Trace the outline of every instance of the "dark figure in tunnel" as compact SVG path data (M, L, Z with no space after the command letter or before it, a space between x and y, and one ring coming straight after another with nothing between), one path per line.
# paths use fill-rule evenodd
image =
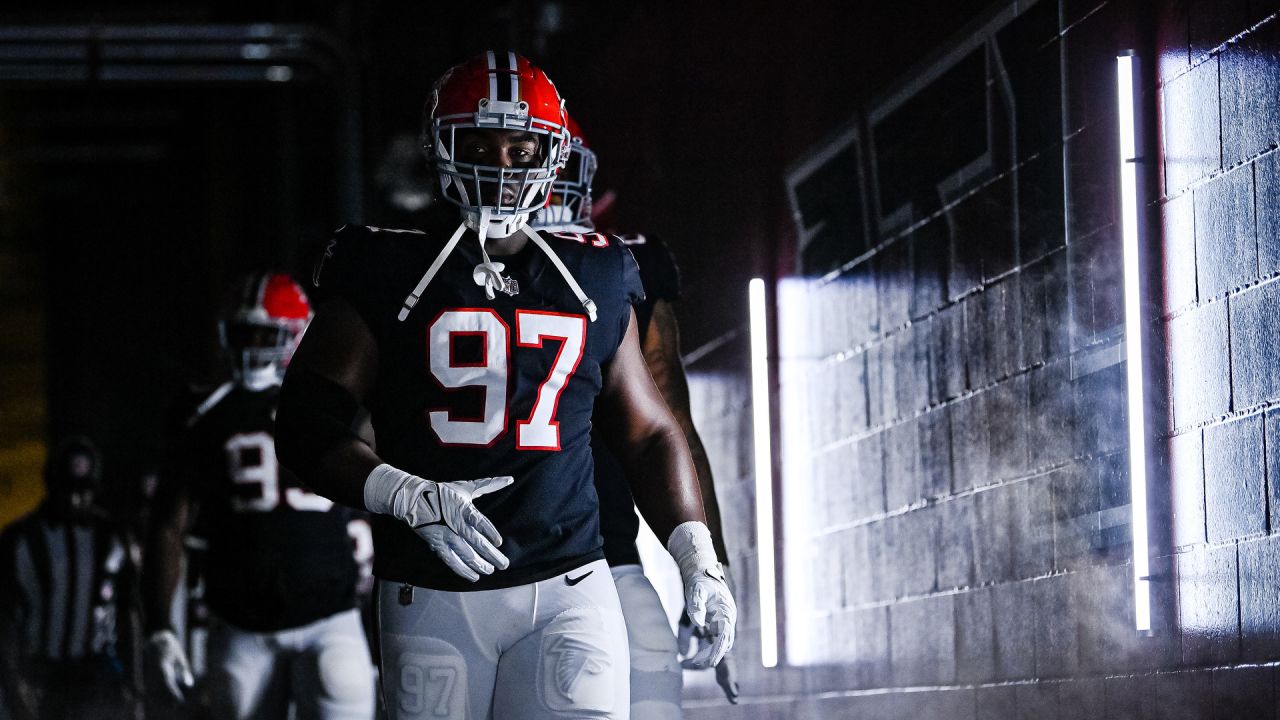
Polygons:
M46 499L34 512L6 528L0 539L0 677L5 709L17 720L45 720L90 718L119 719L134 718L139 710L135 655L139 628L136 598L138 547L98 504L102 483L102 457L94 442L80 435L62 440L51 452L45 467Z
M272 430L283 372L311 316L310 303L299 285L286 274L266 272L245 276L220 326L220 337L231 366L232 378L215 389L192 392L175 410L147 548L144 582L151 692L187 704L190 711L204 704L213 718L236 720L285 720L293 706L299 720L369 720L375 711L372 663L355 599L359 574L349 533L350 511L308 491L293 474L278 466ZM201 563L209 617L207 677L197 689L190 662L169 615L180 577L185 538L195 527L205 543Z
M674 720L681 717L683 678L679 654L687 657L683 664L692 668L704 664L702 656L714 649L714 639L702 628L695 628L686 613L682 614L677 642L653 584L645 574L637 544L639 523L624 467L597 432L592 435L592 450L595 463L595 487L600 499L604 552L614 578L627 626L631 665L631 713L633 720ZM728 579L728 560L709 458L692 420L688 383L680 355L679 331L673 306L680 296L680 272L671 251L661 239L649 234L618 235L637 262L646 297L636 308L638 334L646 366L683 431L693 456L713 545ZM584 240L598 236L593 215L593 181L599 163L595 152L590 148L572 115L568 119L572 138L569 161L554 184L551 200L531 221L533 228ZM730 703L736 703L739 690L730 653L714 666L717 680ZM692 651L695 637L701 642L697 652Z

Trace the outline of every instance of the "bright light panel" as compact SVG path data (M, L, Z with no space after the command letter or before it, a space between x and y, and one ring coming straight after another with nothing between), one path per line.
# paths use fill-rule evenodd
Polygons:
M750 333L754 438L754 466L756 509L756 533L757 541L761 635L760 639L762 665L767 668L776 667L778 660L775 569L773 521L772 472L768 352L765 282L757 277L749 282Z
M1131 512L1131 527L1134 591L1135 626L1138 631L1151 632L1147 499L1147 460L1143 368L1143 348L1139 244L1139 224L1140 200L1138 196L1137 105L1135 78L1138 68L1137 58L1131 54L1117 56L1117 76L1119 119L1119 158L1121 191L1124 280L1125 332L1128 400Z

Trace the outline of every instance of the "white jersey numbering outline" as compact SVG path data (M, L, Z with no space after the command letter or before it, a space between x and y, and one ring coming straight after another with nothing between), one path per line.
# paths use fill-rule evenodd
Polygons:
M228 460L228 469L232 480L236 485L252 487L257 492L252 495L232 494L230 503L234 512L270 512L279 505L281 494L279 486L279 470L273 437L267 431L233 435L224 445ZM293 510L304 511L327 512L333 507L333 501L296 487L289 487L284 490L284 501Z
M489 447L506 431L509 422L507 397L511 350L509 328L493 309L464 308L442 311L428 328L429 365L433 377L443 388L483 387L485 392L483 416L479 418L459 418L449 409L429 410L428 418L433 431L442 444ZM542 348L547 339L561 341L550 372L540 385L529 417L517 422L516 450L560 450L559 426L556 416L561 395L583 357L585 346L586 320L583 316L542 311L516 310L516 347ZM461 362L453 356L454 338L479 337L482 347L479 361Z

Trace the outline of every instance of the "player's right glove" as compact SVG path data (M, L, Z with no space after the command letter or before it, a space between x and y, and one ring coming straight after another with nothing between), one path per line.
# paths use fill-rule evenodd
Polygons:
M171 696L179 702L186 701L186 692L194 686L194 680L189 663L180 641L172 630L162 629L150 634L147 643L147 653L150 666L157 672Z
M505 569L509 564L508 558L496 548L503 542L495 526L472 503L473 498L507 487L515 480L510 476L505 476L439 483L418 477L382 463L372 471L366 480L364 490L365 505L369 511L391 515L407 523L454 573L472 582L479 579L480 574L491 574L496 569Z
M686 667L698 669L718 665L734 643L737 609L721 566L716 559L709 530L703 522L689 521L678 526L667 540L667 547L680 570L684 588L686 611L694 627L707 636L698 652L684 663Z

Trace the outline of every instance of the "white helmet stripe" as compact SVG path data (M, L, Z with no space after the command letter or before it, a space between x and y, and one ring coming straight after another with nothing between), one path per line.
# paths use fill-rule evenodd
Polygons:
M241 281L239 296L239 308L263 308L266 288L269 280L269 274L258 273L248 277Z
M509 68L512 71L510 75L510 86L511 92L510 101L518 103L520 99L519 95L518 70L518 65L515 52L507 51Z
M496 69L496 60L495 53L491 50L486 52L487 66L489 73L489 92L488 94L490 102L497 100L497 95L498 89Z
M259 276L258 279L254 307L264 307L266 290L270 279L270 275L264 273Z

